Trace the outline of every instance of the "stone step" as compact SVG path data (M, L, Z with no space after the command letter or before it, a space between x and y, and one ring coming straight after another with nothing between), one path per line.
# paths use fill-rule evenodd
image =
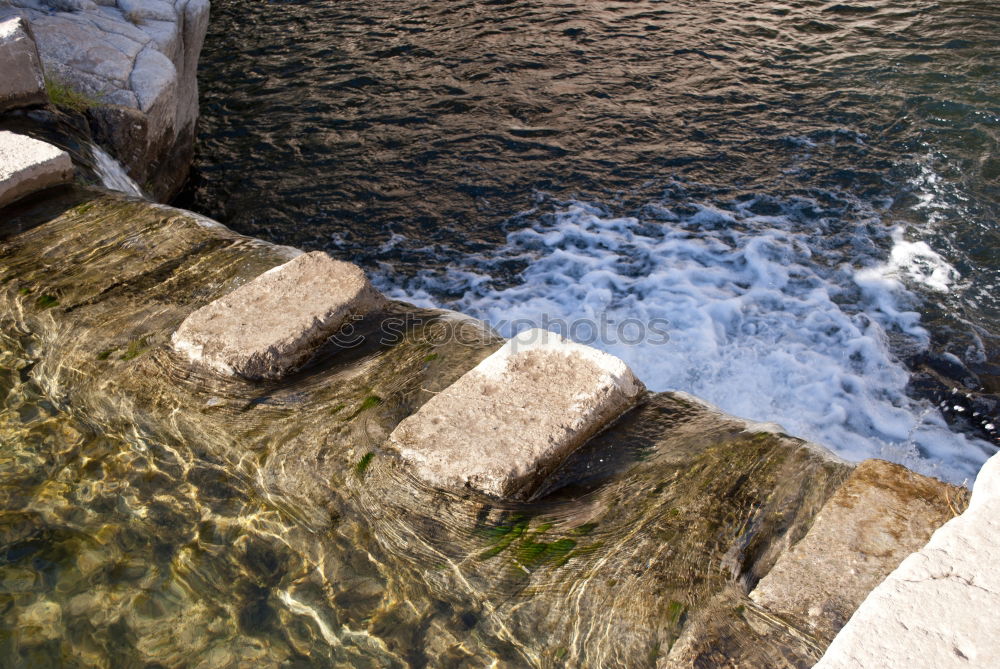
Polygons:
M416 474L436 487L450 488L470 487L491 495L511 499L529 499L551 472L587 440L635 404L645 388L623 361L545 330L532 329L517 336L426 403L421 409L400 423L385 444L411 466Z
M823 506L806 536L781 557L749 596L757 604L778 615L825 644L830 642L870 592L911 553L924 545L935 531L967 504L968 491L913 472L899 465L880 460L861 461L844 483Z
M808 667L818 662L824 650L865 598L910 552L922 546L935 530L966 506L968 491L913 472L901 466L877 459L860 462L817 510L805 533L789 528L784 540L796 541L790 548L784 548L747 598L738 583L701 606L658 669L674 669L715 666L768 669L775 667ZM907 663L867 662L837 666L864 667L910 667ZM782 502L773 499L766 504L778 511ZM758 564L774 558L760 552Z
M925 546L905 559L888 577L871 592L832 643L816 667L820 669L835 669L851 667L905 667L909 669L937 669L1000 666L1000 650L993 617L1000 607L1000 456L995 454L983 467L977 478L968 509L936 531Z
M0 112L17 108L44 104L48 102L40 56L30 28L22 18L14 17L0 21L0 100Z
M0 131L0 207L5 206L23 197L44 189L71 181L74 174L74 169L69 155L57 147L42 141L7 131Z
M173 348L194 363L224 374L236 375L251 379L278 379L298 368L310 358L318 347L353 317L362 316L384 305L386 301L370 283L361 269L352 264L334 260L321 251L301 254L289 262L268 271L230 293L202 307L188 316L172 336Z

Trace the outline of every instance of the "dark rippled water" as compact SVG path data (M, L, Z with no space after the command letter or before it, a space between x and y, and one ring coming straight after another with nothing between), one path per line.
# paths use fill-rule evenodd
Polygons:
M744 416L778 422L854 458L877 454L960 480L971 475L996 441L998 294L1000 80L998 76L1000 9L992 2L500 2L370 3L245 2L218 0L202 66L202 125L195 176L181 201L245 233L338 254L363 264L389 293L423 303L451 306L484 318L510 335L509 318L664 319L671 323L672 347L596 342L629 361L651 387L688 389ZM945 420L976 443L940 431ZM945 473L937 463L969 460ZM706 256L691 245L722 245ZM704 273L719 273L706 289ZM824 323L806 322L818 310ZM803 361L803 349L821 358Z
M995 449L998 304L998 9L986 2L758 3L713 2L409 3L216 2L202 72L203 124L195 175L181 201L243 232L353 258L392 296L462 309L511 333L511 319L667 322L668 342L594 340L629 361L651 388L689 390L745 417L774 420L853 459L881 455L960 483ZM425 489L373 452L398 421L487 350L428 349L425 341L319 366L277 389L201 378L171 364L163 344L191 305L278 261L279 251L239 240L232 249L182 216L111 201L71 202L61 221L27 235L3 262L4 327L0 341L0 664L15 666L654 666L699 615L732 626L703 657L743 653L754 666L770 666L791 647L762 644L742 617L747 591L778 549L798 535L845 472L789 439L749 434L680 397L662 395L575 456L558 480L567 486L532 505L507 505ZM803 664L821 650L817 640L797 637Z

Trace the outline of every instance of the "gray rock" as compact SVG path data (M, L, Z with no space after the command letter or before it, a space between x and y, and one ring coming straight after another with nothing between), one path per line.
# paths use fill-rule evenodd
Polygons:
M118 89L127 89L135 57L120 50L116 44L104 39L104 33L95 25L77 14L58 14L50 16L43 15L32 17L32 25L46 70L51 74L55 74L69 86L100 100L106 95Z
M824 643L829 643L865 598L905 557L925 544L934 531L955 515L955 510L967 504L967 491L915 473L902 466L879 460L866 460L860 464L820 511L806 536L783 555L750 595L756 603L785 618L795 621L796 626Z
M0 21L0 72L4 72L0 84L0 112L14 108L43 104L47 102L43 72L41 62L36 45L28 24L18 17Z
M1000 666L1000 639L995 632L993 614L1000 610L1000 487L1000 455L994 455L983 467L977 479L968 510L936 531L926 546L909 556L869 595L830 646L816 667L822 669L881 667L905 667L909 669L938 669Z
M198 61L208 26L210 11L210 0L186 0L178 3L182 18L182 48L175 65L179 74L177 121L182 127L193 126L198 116L199 105L197 82Z
M13 0L31 24L37 38L38 50L47 72L68 86L89 96L98 104L123 106L137 109L148 118L142 127L141 145L106 145L110 153L121 158L133 179L149 186L155 197L167 198L183 184L192 155L198 109L197 86L197 64L207 27L209 12L209 0L121 0L116 3L104 0L97 4L84 0L72 0L61 11L53 12L53 6L39 0ZM123 114L90 114L90 120L112 121ZM98 134L121 137L127 134L114 129L104 129Z
M0 131L0 207L5 206L23 197L43 189L70 181L73 177L73 165L67 153L50 144L25 136L6 131Z
M97 4L91 0L42 0L39 4L60 12L78 12L97 8Z
M361 269L351 264L334 260L321 251L300 255L289 262L272 269L227 295L206 305L193 313L184 321L172 337L173 348L193 362L226 374L234 374L252 379L281 377L294 370L314 354L316 348L341 328L352 316L365 314L382 306L385 300L370 284Z
M118 5L127 18L133 23L140 24L145 20L166 21L174 22L178 18L173 3L162 0L118 0Z
M150 127L163 131L176 128L176 71L172 62L163 54L154 48L148 47L137 56L130 80L131 88L137 95L141 111L147 115Z
M401 422L387 439L387 447L400 455L419 476L436 486L458 488L468 486L500 498L529 499L548 475L580 445L634 405L645 389L624 362L600 351L568 341L551 332L537 329L521 333L424 405L418 412Z

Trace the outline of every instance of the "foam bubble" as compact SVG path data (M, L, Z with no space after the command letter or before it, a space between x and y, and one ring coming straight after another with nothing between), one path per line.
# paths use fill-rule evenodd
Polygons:
M886 458L957 483L972 478L986 457L985 445L950 430L937 409L907 396L908 371L891 353L886 336L890 330L922 346L928 339L901 279L909 278L936 289L950 285L954 273L926 244L906 242L898 233L888 262L878 262L870 220L845 226L835 210L824 215L817 204L801 200L779 204L760 198L722 207L699 202L658 203L643 210L653 220L608 216L598 207L574 202L509 233L506 245L490 255L468 256L441 272L425 271L406 279L387 263L377 281L388 294L425 304L455 308L485 320L509 337L530 325L550 328L623 358L651 390L682 390L701 397L726 411L751 420L779 422L789 433L823 444L847 459ZM646 331L637 342L637 329L659 323L661 332ZM861 250L863 268L847 262ZM517 266L514 280L500 281ZM627 320L633 331L618 329Z
M858 272L858 281L868 284L880 281L891 282L905 280L922 285L925 288L936 292L947 293L960 278L959 272L947 262L924 241L906 241L902 228L895 228L892 233L893 245L888 262ZM897 291L901 286L893 286Z

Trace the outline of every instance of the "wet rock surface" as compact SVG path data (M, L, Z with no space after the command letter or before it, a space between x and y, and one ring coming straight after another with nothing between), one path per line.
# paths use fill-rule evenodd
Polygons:
M936 531L927 544L909 556L880 584L871 592L816 666L822 669L841 667L912 667L916 668L991 667L1000 665L1000 648L991 625L982 616L1000 608L1000 572L996 558L1000 550L1000 458L994 455L979 473L967 510Z
M62 610L60 622L72 635L35 634L11 651L21 657L50 658L81 651L96 662L125 658L136 663L217 662L222 666L279 666L292 658L316 666L358 665L655 666L689 629L732 624L716 603L729 596L734 608L751 606L747 587L768 573L783 551L805 535L815 515L851 469L821 448L724 415L684 394L652 394L565 459L531 503L498 500L472 490L444 491L426 484L382 447L396 427L495 351L503 343L472 320L391 302L386 311L408 323L392 340L372 336L354 350L324 346L308 365L280 382L255 382L199 372L171 350L170 336L190 313L290 259L288 250L235 235L214 222L167 207L70 190L10 207L0 225L0 300L8 317L1 331L10 391L0 428L14 435L24 455L4 464L5 562L0 573L26 590L1 615L15 618L36 601L54 601ZM752 632L730 641L739 648L760 648L758 667L794 651L780 638L767 646ZM32 554L62 566L54 584L32 572ZM72 425L80 436L58 440L30 437ZM381 315L357 322L358 332L380 333Z
M911 553L922 548L935 530L963 510L968 502L968 491L915 473L899 465L878 460L866 460L860 464L820 511L806 536L779 559L774 568L749 595L754 602L798 626L828 644L869 593Z
M808 669L817 662L832 639L871 590L911 552L921 547L934 531L966 505L969 492L914 473L898 465L876 460L861 462L819 510L805 536L789 545L774 547L780 554L767 573L747 574L751 590L748 598L738 586L722 590L693 615L670 651L657 666L663 669L706 667L790 667ZM908 665L871 661L854 666L872 667ZM753 577L763 576L754 588Z

